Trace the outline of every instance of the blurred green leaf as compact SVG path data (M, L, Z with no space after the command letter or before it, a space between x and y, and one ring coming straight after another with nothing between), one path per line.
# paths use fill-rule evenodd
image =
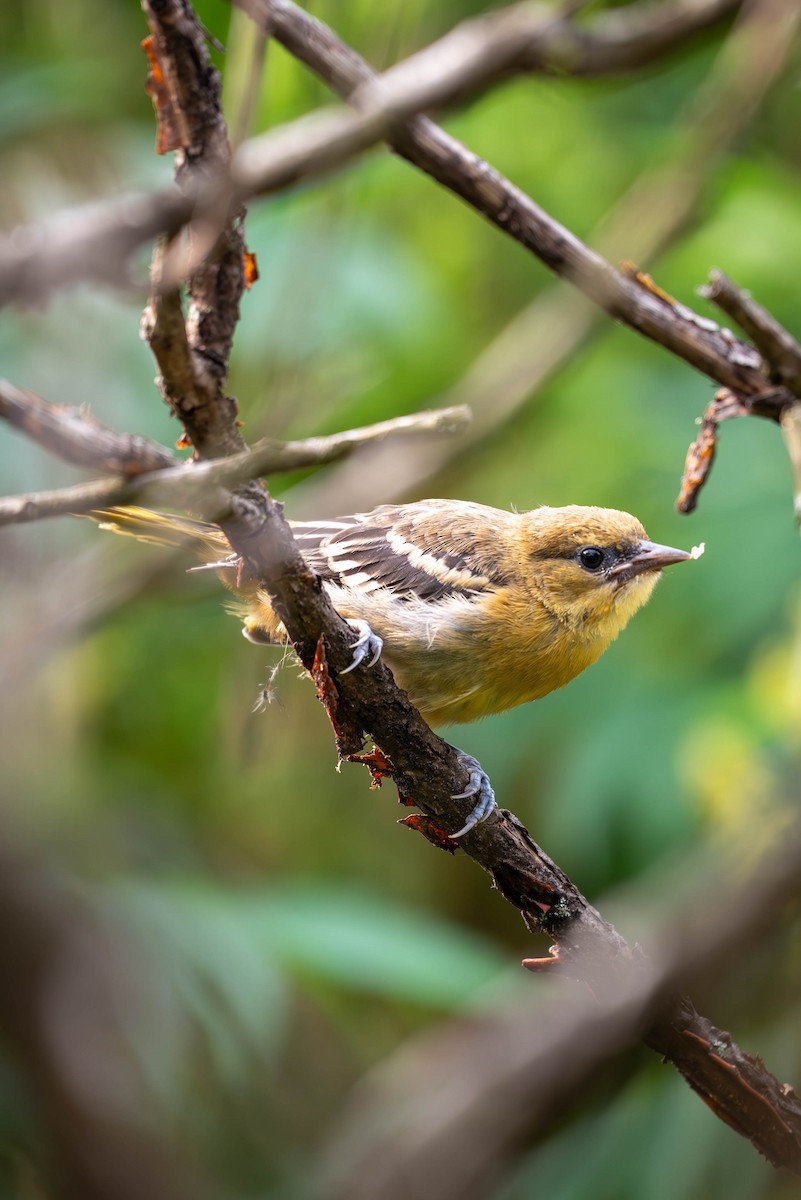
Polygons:
M218 989L244 1033L253 1039L261 1028L257 1014L267 1002L276 968L302 979L314 978L351 989L363 989L390 999L434 1008L458 1008L471 1003L482 989L493 984L506 966L505 958L488 942L423 910L403 907L365 890L315 881L295 881L269 887L222 890L206 884L118 885L112 893L122 901L126 914L163 942L169 958L179 954Z

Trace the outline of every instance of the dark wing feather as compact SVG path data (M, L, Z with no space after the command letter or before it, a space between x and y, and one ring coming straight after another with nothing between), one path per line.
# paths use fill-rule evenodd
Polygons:
M446 501L428 501L402 506L382 506L370 512L330 521L293 523L293 531L302 553L314 570L326 580L367 591L383 587L402 597L413 596L432 601L456 594L469 594L500 586L507 581L492 555L494 510L464 502ZM510 514L498 514L504 521Z

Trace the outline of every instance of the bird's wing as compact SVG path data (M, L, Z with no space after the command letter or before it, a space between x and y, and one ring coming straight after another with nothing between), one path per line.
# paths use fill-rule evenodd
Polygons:
M293 533L306 560L326 580L363 591L385 588L401 596L412 596L431 601L456 594L476 593L496 588L508 582L492 551L497 518L505 521L510 515L479 505L453 501L427 501L399 506L384 505L368 513L328 521L292 523Z

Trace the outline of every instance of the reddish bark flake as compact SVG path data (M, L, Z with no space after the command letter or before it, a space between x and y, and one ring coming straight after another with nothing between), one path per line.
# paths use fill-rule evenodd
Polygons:
M351 754L358 753L363 742L363 735L359 726L349 719L349 711L344 705L340 712L340 695L328 668L323 635L319 636L310 672L319 699L325 709L334 733L338 753L340 760L349 758Z
M244 284L246 289L250 290L260 277L255 253L246 250L243 255L244 261Z
M697 1084L692 1083L693 1090L713 1113L716 1117L732 1129L741 1136L745 1137L749 1137L749 1135L743 1126L736 1120L734 1116L722 1107L719 1102L709 1093L703 1090Z
M156 154L161 155L180 148L182 144L180 133L180 124L157 52L155 38L151 35L142 40L141 45L148 59L149 71L145 86L146 93L150 96L153 103L157 123Z
M452 840L446 832L440 828L432 818L426 814L414 813L397 822L401 825L419 832L433 845L452 854L458 849L458 843Z
M682 1029L682 1035L696 1042L705 1050L710 1060L735 1078L739 1086L759 1103L766 1107L776 1121L788 1135L793 1135L793 1130L768 1097L750 1085L743 1076L737 1064L726 1060L715 1049L716 1044L688 1029ZM740 1132L744 1132L735 1120L720 1109L718 1103L714 1098L699 1091L699 1093L711 1109L724 1121ZM749 1059L757 1066L764 1066L761 1060ZM751 1138L748 1133L743 1134Z
M336 731L335 713L338 701L338 693L328 668L323 636L321 634L318 640L310 673L314 682L318 697L325 708L330 720Z
M526 969L534 973L548 973L561 966L558 955L558 946L554 946L554 954L546 957L523 959L521 965Z
M360 763L368 767L371 775L371 790L380 787L384 778L392 777L392 766L389 760L378 747L374 747L372 751L365 753L350 754L346 757L349 762Z
M688 448L679 497L676 502L677 511L690 514L696 508L699 494L709 475L713 464L717 445L718 427L722 421L747 414L748 409L743 400L726 388L719 390L704 412L698 436Z
M717 422L704 420L698 436L691 444L688 450L678 498L675 505L679 512L687 514L695 510L699 493L711 470L714 460L717 443Z
M622 260L619 265L622 273L671 307L676 307L676 301L656 283L650 275L639 270L634 262L628 260Z

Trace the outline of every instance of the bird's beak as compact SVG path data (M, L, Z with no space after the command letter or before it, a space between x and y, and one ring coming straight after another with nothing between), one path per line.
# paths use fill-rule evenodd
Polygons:
M608 574L620 584L624 583L638 575L648 572L657 572L667 566L691 559L694 555L686 551L643 540L638 543L634 553L614 566Z

